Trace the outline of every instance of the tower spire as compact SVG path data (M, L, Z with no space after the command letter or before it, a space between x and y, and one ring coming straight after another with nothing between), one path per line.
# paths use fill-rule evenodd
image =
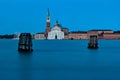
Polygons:
M48 33L49 31L50 33L50 13L49 8L48 8L46 20L46 28L45 35L47 39Z
M47 17L48 16L50 16L50 12L48 7Z
M48 7L47 16L47 22L51 23L50 22L50 12Z
M57 18L56 23L58 24L59 23Z

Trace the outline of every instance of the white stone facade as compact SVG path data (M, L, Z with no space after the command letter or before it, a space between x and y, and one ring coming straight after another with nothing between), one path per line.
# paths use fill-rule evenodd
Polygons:
M64 39L64 32L62 30L62 26L59 24L58 23L57 21L55 25L48 34L48 38L46 38L50 40L53 39L60 39L58 40Z
M48 39L64 39L64 32L60 31L52 31L48 33Z

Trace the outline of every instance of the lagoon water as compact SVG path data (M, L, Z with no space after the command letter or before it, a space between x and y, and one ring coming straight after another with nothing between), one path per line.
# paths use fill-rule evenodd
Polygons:
M87 49L88 40L52 40L51 41L45 40L39 40L33 41L33 49L34 49L33 53L30 54L18 53L17 49L18 43L18 41L16 40L0 40L0 80L120 80L120 40L100 40L99 43L99 49L95 50L93 50Z

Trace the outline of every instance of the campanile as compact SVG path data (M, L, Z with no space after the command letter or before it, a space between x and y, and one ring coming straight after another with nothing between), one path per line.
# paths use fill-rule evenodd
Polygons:
M46 20L46 29L45 33L46 37L48 36L48 32L50 32L50 12L48 8L48 10Z

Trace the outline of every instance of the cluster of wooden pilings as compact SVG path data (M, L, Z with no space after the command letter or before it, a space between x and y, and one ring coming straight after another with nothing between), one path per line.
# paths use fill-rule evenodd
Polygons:
M97 49L98 47L98 39L97 35L91 35L89 39L88 48L91 49Z
M32 52L33 51L32 46L32 37L30 33L21 33L19 37L18 50L20 52Z

